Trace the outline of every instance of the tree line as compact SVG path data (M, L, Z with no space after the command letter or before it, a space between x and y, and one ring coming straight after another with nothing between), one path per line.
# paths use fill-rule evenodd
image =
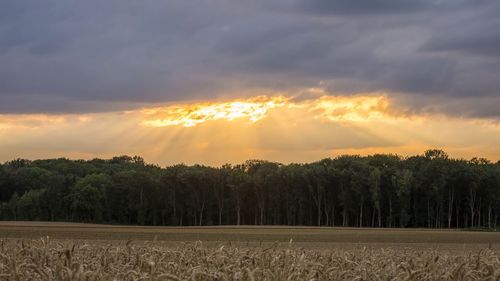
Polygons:
M224 165L220 167L177 165L164 168L146 163L141 157L121 156L106 160L100 159L87 160L51 159L34 161L19 159L0 164L0 220L32 220L175 226L214 225L286 225L378 227L473 228L483 227L496 228L500 211L500 161L496 163L480 158L468 160L450 158L443 150L428 150L424 154L408 157L380 154L368 156L345 155L305 164L284 164L258 160L250 160L238 165Z

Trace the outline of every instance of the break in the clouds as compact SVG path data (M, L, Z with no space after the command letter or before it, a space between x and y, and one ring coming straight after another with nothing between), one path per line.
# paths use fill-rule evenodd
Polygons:
M363 154L380 153L418 154L431 147L445 148L452 156L470 158L475 156L486 157L495 161L500 160L500 126L491 120L470 118L466 119L429 114L417 114L399 111L384 94L359 95L346 97L327 95L319 89L310 89L318 94L317 98L295 99L284 96L267 96L196 103L174 104L120 112L81 114L24 114L0 115L0 162L20 157L29 158L64 157L77 158L109 157L122 154L141 155L148 161L163 165L173 164L181 162L220 165L227 163L239 163L248 159L265 159L284 162L305 162L347 153Z
M0 113L54 113L110 111L129 109L163 103L220 98L235 98L263 91L298 93L303 88L320 87L336 95L347 95L362 92L383 92L403 106L417 112L439 112L449 115L500 118L500 2L495 0L369 0L266 0L235 1L231 0L109 1L55 1L17 0L0 2Z

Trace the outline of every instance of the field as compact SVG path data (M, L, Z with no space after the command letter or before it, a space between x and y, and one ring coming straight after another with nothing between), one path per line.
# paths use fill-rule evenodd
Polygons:
M0 222L0 280L236 280L500 280L500 234L493 232L426 230L283 227L134 227L55 223L34 223Z

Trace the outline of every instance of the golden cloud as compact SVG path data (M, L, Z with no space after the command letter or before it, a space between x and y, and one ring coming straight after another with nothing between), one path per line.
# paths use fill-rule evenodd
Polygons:
M295 108L304 109L309 112L313 113L316 119L335 121L351 121L356 122L382 119L388 117L396 115L394 109L390 109L390 103L387 97L382 95L378 96L352 96L348 97L336 96L323 96L314 99L302 101L294 101L292 97L278 96L261 96L249 99L220 102L207 102L168 106L143 109L141 112L145 115L144 125L154 127L178 126L193 127L199 124L215 120L224 120L231 121L237 119L243 119L254 123L266 117L271 110L283 108Z
M357 96L349 97L327 96L323 96L318 99L306 104L310 109L310 111L316 113L315 118L333 121L362 121L379 120L391 116L393 112L390 108L390 101L384 96Z
M213 120L226 120L231 121L237 119L246 119L252 122L256 122L265 117L269 109L271 109L285 106L289 98L281 96L274 97L261 96L244 100L238 100L226 102L209 102L169 106L144 109L142 111L147 117L143 124L148 126L157 127L161 127L179 125L186 127L192 127L198 124Z

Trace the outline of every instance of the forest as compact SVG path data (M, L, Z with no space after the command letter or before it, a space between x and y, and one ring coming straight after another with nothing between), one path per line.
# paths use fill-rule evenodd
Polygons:
M382 227L457 228L497 228L500 212L500 161L493 163L485 158L455 159L442 150L429 150L421 155L404 157L390 154L379 154L368 156L345 155L305 164L283 164L259 160L249 160L241 164L216 167L182 164L165 167L145 163L141 157L119 156L111 159L71 160L65 158L40 160L17 159L0 164L0 220L60 221L116 224L183 226L226 225L260 225Z

